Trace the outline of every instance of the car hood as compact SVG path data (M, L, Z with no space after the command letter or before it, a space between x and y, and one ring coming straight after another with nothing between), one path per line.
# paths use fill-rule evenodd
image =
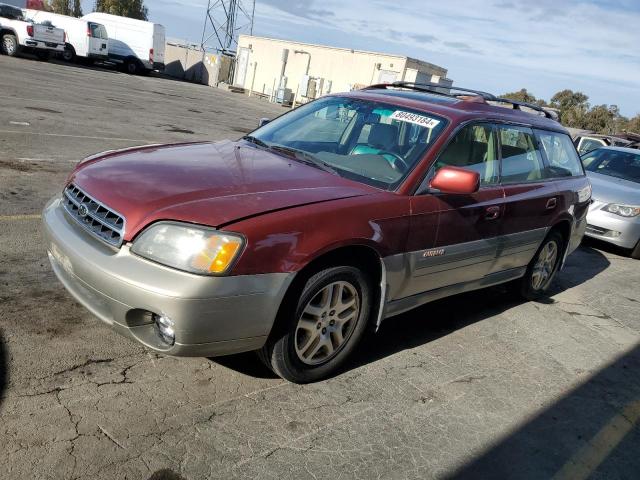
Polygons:
M68 180L106 206L124 216L126 220L125 240L130 242L144 226L158 220L174 220L221 227L241 219L292 207L364 195L379 192L375 188L345 179L321 170L255 147L245 142L217 142L143 147L106 153L92 157L80 164Z
M614 177L593 172L587 172L588 177L592 185L593 192L591 197L601 203L615 203L631 205L640 205L640 184L630 181Z

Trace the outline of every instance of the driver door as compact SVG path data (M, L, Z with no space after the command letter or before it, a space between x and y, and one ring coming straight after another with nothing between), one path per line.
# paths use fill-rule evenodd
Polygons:
M499 166L496 129L491 123L475 123L462 128L440 154L430 172L428 179L432 178L436 171L443 166L454 166L477 171L480 175L480 190L470 195L450 194L432 191L413 197L408 247L411 279L404 294L409 296L440 288L468 282L480 279L489 273L496 257L504 207L504 192L499 183Z

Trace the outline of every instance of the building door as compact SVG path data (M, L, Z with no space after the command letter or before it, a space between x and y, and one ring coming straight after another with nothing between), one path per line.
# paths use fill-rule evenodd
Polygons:
M387 83L389 84L394 82L397 80L398 72L391 71L385 70L381 70L379 74L378 83Z
M240 87L244 87L248 68L249 54L249 48L240 48L239 51L236 62L236 72L234 81L234 85Z

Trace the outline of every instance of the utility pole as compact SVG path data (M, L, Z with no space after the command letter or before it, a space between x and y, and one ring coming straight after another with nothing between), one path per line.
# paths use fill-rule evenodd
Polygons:
M253 35L254 18L255 12L255 0L208 0L207 9L205 13L204 24L201 43L201 50L205 52L209 41L215 39L216 44L215 49L222 52L234 53L237 47L238 42L237 37L241 31L247 31Z

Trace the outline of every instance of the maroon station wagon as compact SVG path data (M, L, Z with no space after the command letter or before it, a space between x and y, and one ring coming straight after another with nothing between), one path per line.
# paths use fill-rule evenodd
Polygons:
M62 192L45 207L43 218L50 261L61 282L78 301L115 330L158 352L180 356L214 356L254 350L275 373L293 382L312 382L335 372L356 347L367 330L376 330L382 321L439 298L510 281L527 300L544 294L569 253L575 249L583 236L591 189L576 151L565 129L540 108L494 97L486 93L455 88L445 95L428 84L396 83L321 98L266 123L240 140L131 148L94 155L78 163Z

